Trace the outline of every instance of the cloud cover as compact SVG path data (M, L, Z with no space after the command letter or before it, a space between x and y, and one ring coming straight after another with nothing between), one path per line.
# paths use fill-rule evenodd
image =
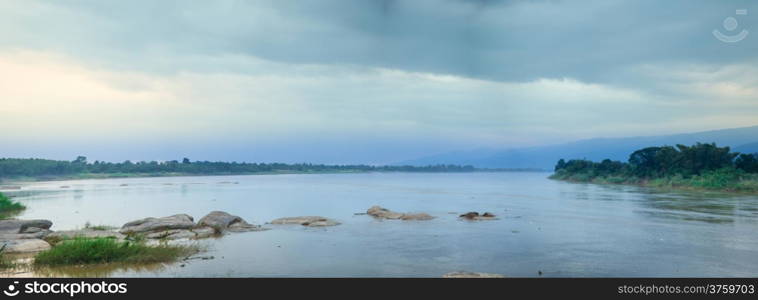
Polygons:
M755 2L693 1L450 1L226 1L210 2L136 1L112 3L99 1L70 1L65 3L34 1L0 1L0 111L5 119L1 128L9 145L0 156L40 156L65 159L80 154L105 160L191 158L254 161L305 161L335 163L387 163L443 151L484 147L515 147L554 143L589 137L657 134L754 125L758 112L758 39L751 36L739 43L726 44L710 35L728 15L737 17L742 28L758 32ZM734 16L735 8L745 8L754 15Z

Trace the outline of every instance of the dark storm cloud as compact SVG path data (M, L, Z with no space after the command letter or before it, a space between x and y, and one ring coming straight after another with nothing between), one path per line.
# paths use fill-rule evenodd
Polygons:
M53 48L109 64L119 64L123 67L172 71L201 68L220 71L236 70L234 65L192 63L175 58L181 56L249 55L280 62L303 64L346 64L448 74L499 81L527 81L539 78L574 78L589 82L609 82L631 84L638 80L628 69L641 64L726 64L755 59L758 39L749 39L738 45L725 44L713 38L710 32L739 7L756 12L741 19L742 27L758 30L758 5L753 1L488 1L409 1L387 0L382 1L234 1L208 2L134 1L125 2L79 1L56 4L45 3L33 8L36 18L27 18L30 8L6 8L11 20L21 21L26 31L20 34L15 26L6 26L4 44L16 45L20 42L42 48Z

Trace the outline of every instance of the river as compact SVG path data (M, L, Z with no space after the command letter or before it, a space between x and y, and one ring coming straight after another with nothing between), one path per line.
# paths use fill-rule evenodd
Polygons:
M212 210L223 210L242 217L251 223L262 224L279 217L317 215L337 219L342 225L326 228L266 225L269 231L228 234L222 238L198 241L214 259L147 266L98 266L56 269L34 275L70 276L167 277L437 277L449 272L461 270L502 274L511 277L625 277L758 276L758 196L740 194L665 191L638 187L567 183L547 179L549 173L531 172L498 172L494 173L368 173L134 178L37 182L22 185L22 189L4 192L28 207L18 218L41 218L53 221L53 230L80 229L84 224L121 226L125 222L150 216L158 217L187 212L197 220ZM425 212L437 217L430 221L381 221L362 214L374 204L402 212ZM463 221L457 215L468 211L491 212L500 218L492 221Z

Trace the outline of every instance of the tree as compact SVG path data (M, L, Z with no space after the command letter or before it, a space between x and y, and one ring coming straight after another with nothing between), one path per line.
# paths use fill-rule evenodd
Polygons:
M566 167L566 163L564 159L560 159L556 165L554 169L554 171L557 171L565 168Z
M632 165L634 174L640 177L654 177L658 175L659 163L657 160L658 153L661 149L661 147L648 147L643 149L638 150L632 153L629 158L629 164Z
M740 154L735 161L735 167L749 173L758 173L758 154Z

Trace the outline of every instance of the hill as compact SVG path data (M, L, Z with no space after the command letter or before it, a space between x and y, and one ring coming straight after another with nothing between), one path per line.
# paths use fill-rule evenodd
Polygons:
M413 165L417 166L435 164L446 164L469 165L479 168L538 168L551 170L559 159L576 159L601 160L607 158L614 160L627 161L629 153L637 149L652 146L658 146L682 144L689 145L699 142L708 143L714 142L720 146L731 146L735 151L751 153L758 152L758 126L707 131L692 133L656 136L649 136L618 138L597 138L562 144L534 147L507 149L481 149L470 151L451 152L397 163L401 165Z

